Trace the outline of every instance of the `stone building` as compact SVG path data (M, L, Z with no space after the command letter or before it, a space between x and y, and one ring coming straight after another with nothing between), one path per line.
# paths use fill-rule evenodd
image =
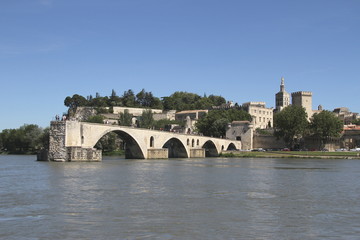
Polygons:
M242 141L242 150L251 150L253 147L253 132L254 134L253 128L253 124L248 121L233 121L228 127L226 133L226 138L232 140L238 140Z
M307 114L308 120L312 117L313 113L312 106L312 92L306 91L297 91L299 92L294 92L291 94L292 98L292 105L299 106L300 106L306 109L305 110Z
M254 129L260 128L261 129L270 128L268 127L273 127L273 113L274 109L272 108L266 108L266 106L265 102L247 102L242 104L243 109L249 113L252 117L253 121L252 122L254 126Z
M359 114L357 113L350 112L348 108L344 107L339 107L341 108L335 108L333 111L338 117L341 121L342 120L345 125L351 124L352 122L353 121L359 118L360 118Z
M276 104L274 105L276 106L275 109L276 112L279 112L284 108L290 105L290 94L285 91L284 77L282 77L281 80L280 91L276 94L275 99Z
M350 149L359 148L360 146L360 126L352 125L345 125L344 127L344 131L342 135L342 147L346 149Z
M129 113L130 114L136 117L141 116L143 112L143 111L147 110L151 110L153 114L161 114L164 112L160 109L154 109L138 108L124 107L114 106L113 109L113 114L117 114L124 113L126 109Z
M205 116L208 112L208 110L189 110L185 111L177 112L175 115L175 120L182 121L186 121L185 133L189 133L189 134L194 132L196 122L201 118Z

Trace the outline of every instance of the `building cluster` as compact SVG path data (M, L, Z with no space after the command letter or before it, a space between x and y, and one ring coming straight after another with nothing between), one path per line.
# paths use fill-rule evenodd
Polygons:
M244 149L252 149L254 146L254 130L259 129L272 129L274 114L281 111L289 105L301 106L305 109L309 122L314 113L324 111L321 105L318 106L317 110L313 110L312 105L312 92L308 91L299 91L288 93L285 89L285 82L282 76L280 86L280 91L275 94L275 108L267 108L265 102L246 102L241 105L235 104L231 101L219 106L213 106L212 109L204 110L189 110L177 112L175 110L165 111L158 109L151 109L153 114L154 120L166 119L171 120L176 120L185 122L185 127L181 127L175 124L171 125L165 130L190 134L195 132L195 126L196 122L207 114L210 110L224 109L239 108L249 113L252 117L252 122L246 121L237 121L229 123L228 130L225 137L231 139L243 141ZM128 111L133 117L133 125L136 125L137 120L142 114L144 109L139 108L119 107L113 107L113 112L101 114L105 117L107 124L117 124L119 114ZM360 134L360 129L348 126L354 120L360 118L359 114L350 112L347 107L335 108L333 112L344 122L345 126L344 131L348 130L353 136L355 132ZM80 120L89 116L94 115L94 108L83 107L78 109L76 118ZM347 145L352 145L352 140L347 139ZM268 140L274 144L274 140ZM260 144L267 144L263 142Z

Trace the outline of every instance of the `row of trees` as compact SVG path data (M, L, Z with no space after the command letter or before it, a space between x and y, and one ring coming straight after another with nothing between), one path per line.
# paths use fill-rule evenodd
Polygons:
M46 129L41 128L37 125L33 124L27 124L29 125L24 125L17 129L4 129L0 134L0 151L13 154L33 154L38 152L42 148L48 148L49 140L49 128L44 128Z
M332 112L324 110L319 113L315 113L310 120L310 123L307 119L307 114L304 108L292 105L285 108L280 112L275 114L274 117L275 137L283 138L290 148L294 148L298 144L299 140L307 136L313 136L319 140L319 148L322 149L328 138L335 137L339 137L343 129L343 122Z
M69 107L69 110L76 110L77 107L87 107L102 108L116 106L136 107L162 109L162 104L159 98L155 97L151 92L146 92L143 88L139 93L135 94L132 90L124 91L123 95L119 97L113 89L110 96L106 96L102 97L98 92L94 98L92 95L87 96L86 98L78 94L74 94L72 97L68 96L65 98L64 103L65 106Z
M124 91L123 95L119 97L113 89L110 96L101 97L97 92L95 98L91 95L86 97L76 94L71 97L67 96L64 101L64 105L68 107L70 112L75 111L77 107L86 107L102 108L116 106L148 108L168 110L175 110L179 111L183 110L200 109L209 109L213 106L218 106L227 102L222 96L211 95L207 97L206 94L202 97L196 94L192 93L178 91L167 97L160 98L153 96L153 94L142 89L139 93L136 94L131 90Z

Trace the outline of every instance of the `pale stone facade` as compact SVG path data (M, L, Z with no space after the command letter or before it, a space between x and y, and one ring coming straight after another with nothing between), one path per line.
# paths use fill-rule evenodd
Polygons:
M292 98L292 105L299 106L300 106L306 109L304 110L306 111L308 120L312 117L313 113L314 113L312 109L312 92L306 91L297 91L299 92L294 92L291 94Z
M143 112L143 111L147 110L151 110L153 114L161 114L164 112L160 109L151 109L139 108L121 107L114 106L113 109L113 113L116 114L124 113L126 109L127 110L128 110L130 115L131 113L134 116L141 116Z
M175 119L179 121L186 121L186 126L185 133L193 133L195 129L195 125L199 119L205 116L208 112L208 110L188 110L186 111L182 111L175 114Z
M254 126L254 129L261 128L259 129L264 129L269 127L273 127L273 108L266 108L266 106L265 102L248 102L242 104L243 108L252 116L252 122Z
M233 121L228 127L226 133L226 139L241 141L242 142L241 149L242 150L251 150L253 147L253 134L254 136L253 125L248 121Z
M342 120L345 125L351 124L352 122L353 121L358 119L359 118L360 118L359 114L357 113L350 112L348 108L344 107L340 107L333 110L333 112L337 115L340 120Z

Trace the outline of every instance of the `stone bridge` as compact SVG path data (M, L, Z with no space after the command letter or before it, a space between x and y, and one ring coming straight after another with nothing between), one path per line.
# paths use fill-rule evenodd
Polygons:
M112 125L90 123L74 121L52 121L50 129L50 142L49 151L47 157L49 161L102 161L101 151L94 148L95 145L101 137L111 132L116 132L125 143L125 158L142 159L165 158L186 158L209 157L216 157L223 151L230 150L241 149L241 141L237 141L196 135L173 133L171 132Z

